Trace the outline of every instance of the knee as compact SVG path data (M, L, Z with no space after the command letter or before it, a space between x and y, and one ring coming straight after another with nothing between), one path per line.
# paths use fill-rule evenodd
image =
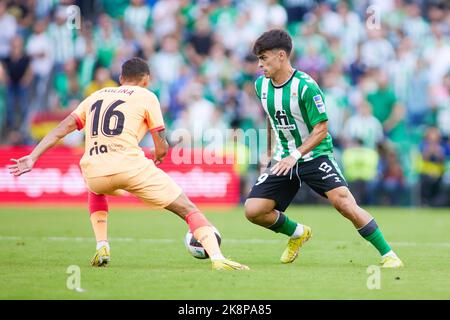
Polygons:
M251 201L247 200L247 202L245 204L245 215L248 220L253 223L256 223L259 219L259 217L265 214L264 209L259 205Z
M347 217L352 216L353 212L355 211L354 208L356 204L352 197L346 192L340 192L332 201L333 205L335 208L337 210L343 215Z

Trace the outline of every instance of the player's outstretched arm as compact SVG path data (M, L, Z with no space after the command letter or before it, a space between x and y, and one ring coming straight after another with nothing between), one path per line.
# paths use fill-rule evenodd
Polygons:
M11 159L15 164L8 166L10 173L15 176L19 176L27 172L31 171L35 163L39 158L42 154L55 145L59 140L63 138L68 134L77 129L77 124L75 118L71 115L69 115L55 128L43 138L30 154L19 159Z

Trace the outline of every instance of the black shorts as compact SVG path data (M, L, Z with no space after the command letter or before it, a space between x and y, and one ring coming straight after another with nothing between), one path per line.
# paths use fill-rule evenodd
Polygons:
M274 200L276 203L275 209L284 212L295 196L301 186L301 183L304 182L318 194L326 198L326 192L341 186L348 186L337 164L332 157L322 156L306 162L298 163L290 170L288 174L278 176L271 173L270 169L277 161L271 161L263 174L259 176L250 193L248 198L261 198Z

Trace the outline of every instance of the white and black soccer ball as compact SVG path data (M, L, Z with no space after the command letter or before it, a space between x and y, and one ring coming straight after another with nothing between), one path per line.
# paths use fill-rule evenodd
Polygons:
M201 244L201 243L196 240L190 230L187 231L185 238L185 245L189 253L194 257L200 259L205 259L210 258L208 254ZM221 236L218 230L214 227L213 228L219 245L220 247L221 241Z

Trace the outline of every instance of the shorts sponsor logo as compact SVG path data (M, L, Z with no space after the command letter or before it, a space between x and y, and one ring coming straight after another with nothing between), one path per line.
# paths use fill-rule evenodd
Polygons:
M327 178L333 177L337 175L336 173L331 173L333 174L329 174L323 177L322 176L322 180L329 179ZM337 176L335 179L339 179ZM337 180L336 182L338 182Z

